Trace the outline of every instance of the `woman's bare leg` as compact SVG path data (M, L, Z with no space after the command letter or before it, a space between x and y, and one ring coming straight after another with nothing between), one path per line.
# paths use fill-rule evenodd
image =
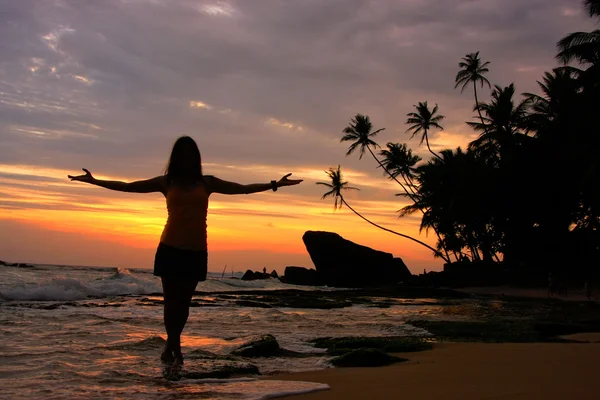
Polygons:
M162 282L164 303L164 323L167 336L167 340L161 358L164 362L171 363L174 361L173 346L175 339L177 329L175 328L177 319L176 315L177 307L176 309L177 297L177 288L172 279L165 277L161 277Z
M189 309L192 297L195 291L197 281L167 277L163 277L163 288L165 296L164 309L164 320L168 338L165 352L172 355L175 361L183 364L183 356L181 350L181 334L189 316Z

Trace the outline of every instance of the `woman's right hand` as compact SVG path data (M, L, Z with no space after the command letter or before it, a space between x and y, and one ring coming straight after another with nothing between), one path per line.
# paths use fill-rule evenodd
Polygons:
M85 173L84 175L80 175L76 176L68 175L68 178L72 181L79 181L93 184L95 181L95 179L89 171L88 169L82 168L82 169Z

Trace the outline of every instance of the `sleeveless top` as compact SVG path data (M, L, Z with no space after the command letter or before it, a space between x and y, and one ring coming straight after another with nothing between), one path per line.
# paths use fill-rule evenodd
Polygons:
M204 184L201 184L190 190L184 190L173 185L168 189L166 199L168 214L168 218L162 233L160 241L166 245L186 250L200 251L207 250L207 223L208 203L209 193Z

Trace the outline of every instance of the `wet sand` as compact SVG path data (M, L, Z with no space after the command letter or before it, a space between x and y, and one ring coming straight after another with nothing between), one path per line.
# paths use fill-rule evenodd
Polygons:
M579 400L600 399L600 380L597 375L600 362L600 334L588 334L574 337L588 343L485 344L481 343L440 343L431 351L397 355L409 358L408 362L380 368L344 368L270 376L264 379L296 380L325 383L330 386L332 390L290 397L295 400L366 399L397 399L492 400L575 399Z
M549 298L547 288L525 288L505 286L494 286L492 287L472 287L457 289L458 291L471 294L480 295L519 297L546 299ZM568 293L560 295L555 294L550 298L569 301L600 301L598 289L592 292L592 298L588 299L583 289L579 289L570 289Z

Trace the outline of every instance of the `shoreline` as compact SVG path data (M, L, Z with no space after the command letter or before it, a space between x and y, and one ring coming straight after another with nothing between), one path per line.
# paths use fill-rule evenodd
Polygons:
M600 382L597 378L597 364L600 357L600 333L580 335L568 335L567 339L575 340L580 339L579 343L463 343L445 342L436 344L434 349L418 353L395 353L396 356L408 358L407 362L384 367L368 368L332 368L316 371L278 374L261 378L267 380L305 381L327 384L332 389L320 392L293 396L289 399L308 400L357 399L392 399L405 398L413 400L425 399L474 400L506 399L511 400L539 399L554 400L571 398L581 400L598 399L600 391Z
M568 301L587 302L600 301L597 290L592 292L592 296L589 300L582 289L572 289L569 293L561 295L556 295L548 296L548 289L544 287L524 287L502 286L482 286L480 287L468 287L455 289L456 291L467 294L481 296L520 298L526 298L548 300L557 300Z

